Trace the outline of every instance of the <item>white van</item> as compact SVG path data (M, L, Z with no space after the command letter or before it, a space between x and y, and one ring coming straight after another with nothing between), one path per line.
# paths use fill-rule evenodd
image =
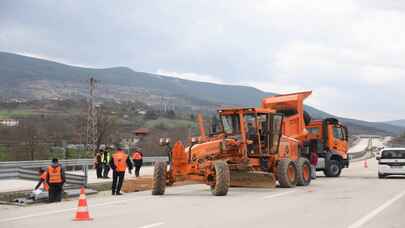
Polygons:
M381 178L385 178L386 176L393 175L405 175L405 148L383 148L379 154L380 155L375 158L378 160L378 177Z

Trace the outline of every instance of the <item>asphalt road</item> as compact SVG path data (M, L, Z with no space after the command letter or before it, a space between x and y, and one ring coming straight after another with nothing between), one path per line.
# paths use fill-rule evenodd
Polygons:
M173 227L177 228L186 227L250 227L309 227L313 228L320 227L324 228L345 227L353 228L362 227L372 228L391 227L405 227L405 179L394 178L381 180L377 178L377 169L375 160L369 160L369 168L363 168L363 162L354 163L351 168L344 170L340 178L326 178L319 172L318 177L309 187L299 187L291 189L270 189L232 188L227 197L212 197L206 185L192 185L168 188L165 196L151 196L150 191L126 194L122 196L110 196L106 194L88 198L90 214L95 220L87 222L78 222L72 221L76 208L77 200L53 204L38 205L21 208L6 206L0 206L0 227L4 228L25 227L46 227L50 226L59 228L88 227L108 228L115 227L149 228L154 227Z

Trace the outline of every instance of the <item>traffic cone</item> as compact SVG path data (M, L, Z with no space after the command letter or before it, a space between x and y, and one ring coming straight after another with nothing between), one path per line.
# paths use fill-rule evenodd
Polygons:
M364 168L368 168L368 160L366 160L368 159L364 160Z
M90 217L88 210L84 187L81 187L79 200L78 202L78 206L75 218L72 220L77 221L88 221L93 219Z

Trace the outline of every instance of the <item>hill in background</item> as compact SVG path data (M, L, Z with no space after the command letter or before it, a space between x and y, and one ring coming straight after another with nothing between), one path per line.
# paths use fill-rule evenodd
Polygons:
M247 86L226 85L194 81L135 71L126 67L118 67L99 69L71 66L50 61L8 53L0 52L0 73L2 81L0 85L0 96L7 101L23 102L29 100L40 100L44 99L57 100L64 100L82 98L87 96L88 90L86 81L91 76L98 80L97 96L100 103L104 100L112 100L119 103L128 101L137 102L142 102L149 106L158 108L164 105L166 108L189 112L202 111L212 111L221 106L257 106L263 97L274 95L274 93L266 92ZM353 134L368 134L397 135L405 130L403 122L377 123L345 118L339 118L347 124ZM306 110L315 118L329 117L334 115L306 105Z

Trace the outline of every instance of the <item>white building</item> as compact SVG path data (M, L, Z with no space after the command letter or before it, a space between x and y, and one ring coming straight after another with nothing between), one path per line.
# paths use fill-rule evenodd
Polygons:
M19 121L14 119L0 119L0 126L9 127L17 127L19 125Z

